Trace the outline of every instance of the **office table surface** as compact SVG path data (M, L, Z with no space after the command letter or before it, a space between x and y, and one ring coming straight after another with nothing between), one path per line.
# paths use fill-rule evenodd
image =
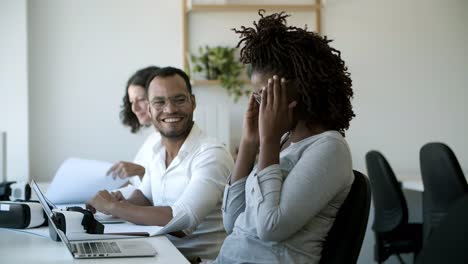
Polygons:
M53 241L49 238L8 229L4 229L0 228L0 263L10 264L11 263L69 263L128 263L137 264L150 263L154 264L167 263L173 264L184 263L189 263L184 257L170 241L166 236L158 236L147 238L139 238L151 243L158 253L155 257L112 258L88 259L74 259L69 252L65 245L61 242L57 242Z
M424 187L421 174L416 173L412 173L414 174L400 174L402 175L397 174L397 179L402 183L402 187L405 189L414 191L418 192L422 192L424 191ZM463 172L467 181L468 181L468 170L463 170Z
M401 181L402 183L402 187L405 189L419 192L423 192L424 190L424 188L423 183L421 179L406 179Z

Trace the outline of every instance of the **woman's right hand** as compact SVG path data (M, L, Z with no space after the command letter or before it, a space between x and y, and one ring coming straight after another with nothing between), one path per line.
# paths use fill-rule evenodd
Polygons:
M253 167L255 162L255 158L259 148L259 129L258 125L259 117L259 106L255 99L254 94L251 94L248 105L247 110L244 116L242 136L241 141L239 147L239 152L237 156L236 163L234 169L232 173L230 184L232 184L237 181L249 175Z
M255 99L254 95L252 93L249 100L248 106L246 112L244 116L242 137L241 141L253 147L258 148L259 144L259 130L258 126L259 114L259 106Z
M137 164L123 161L121 161L116 163L107 171L106 175L110 175L114 178L112 179L121 178L125 178L133 176L139 176L140 178L141 179L145 173L145 169L144 167Z

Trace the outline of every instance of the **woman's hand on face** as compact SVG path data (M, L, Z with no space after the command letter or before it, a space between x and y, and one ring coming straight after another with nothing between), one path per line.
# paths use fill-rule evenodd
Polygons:
M125 178L133 176L140 176L140 179L145 173L145 168L137 164L123 161L121 161L116 163L107 171L106 175L111 175L114 179L119 178Z
M243 128L242 141L254 147L258 148L259 142L259 131L258 126L259 110L259 106L255 99L254 94L251 94L246 112L244 116L243 124Z
M280 79L276 74L271 78L270 78L266 87L262 91L262 97L259 109L259 122L258 120L260 142L278 142L281 140L281 136L288 131L291 127L293 119L293 110L297 103L296 101L289 103L287 90L284 77Z

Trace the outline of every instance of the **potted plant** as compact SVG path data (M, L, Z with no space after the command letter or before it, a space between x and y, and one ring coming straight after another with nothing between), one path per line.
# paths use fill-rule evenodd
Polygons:
M229 95L233 97L236 102L242 95L248 95L250 91L245 85L245 81L242 80L241 76L244 70L244 66L240 62L235 56L237 49L235 48L224 46L218 46L212 47L207 46L199 48L199 55L191 55L192 67L192 73L204 73L207 80L219 80L221 86L227 90Z

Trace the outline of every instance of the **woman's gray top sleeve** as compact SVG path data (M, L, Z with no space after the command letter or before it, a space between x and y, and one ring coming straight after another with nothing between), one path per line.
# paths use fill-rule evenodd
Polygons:
M222 209L224 227L227 233L230 234L234 226L235 221L241 212L242 213L245 209L245 185L247 177L245 177L231 185L230 183L231 181L229 177L228 183L225 187Z

